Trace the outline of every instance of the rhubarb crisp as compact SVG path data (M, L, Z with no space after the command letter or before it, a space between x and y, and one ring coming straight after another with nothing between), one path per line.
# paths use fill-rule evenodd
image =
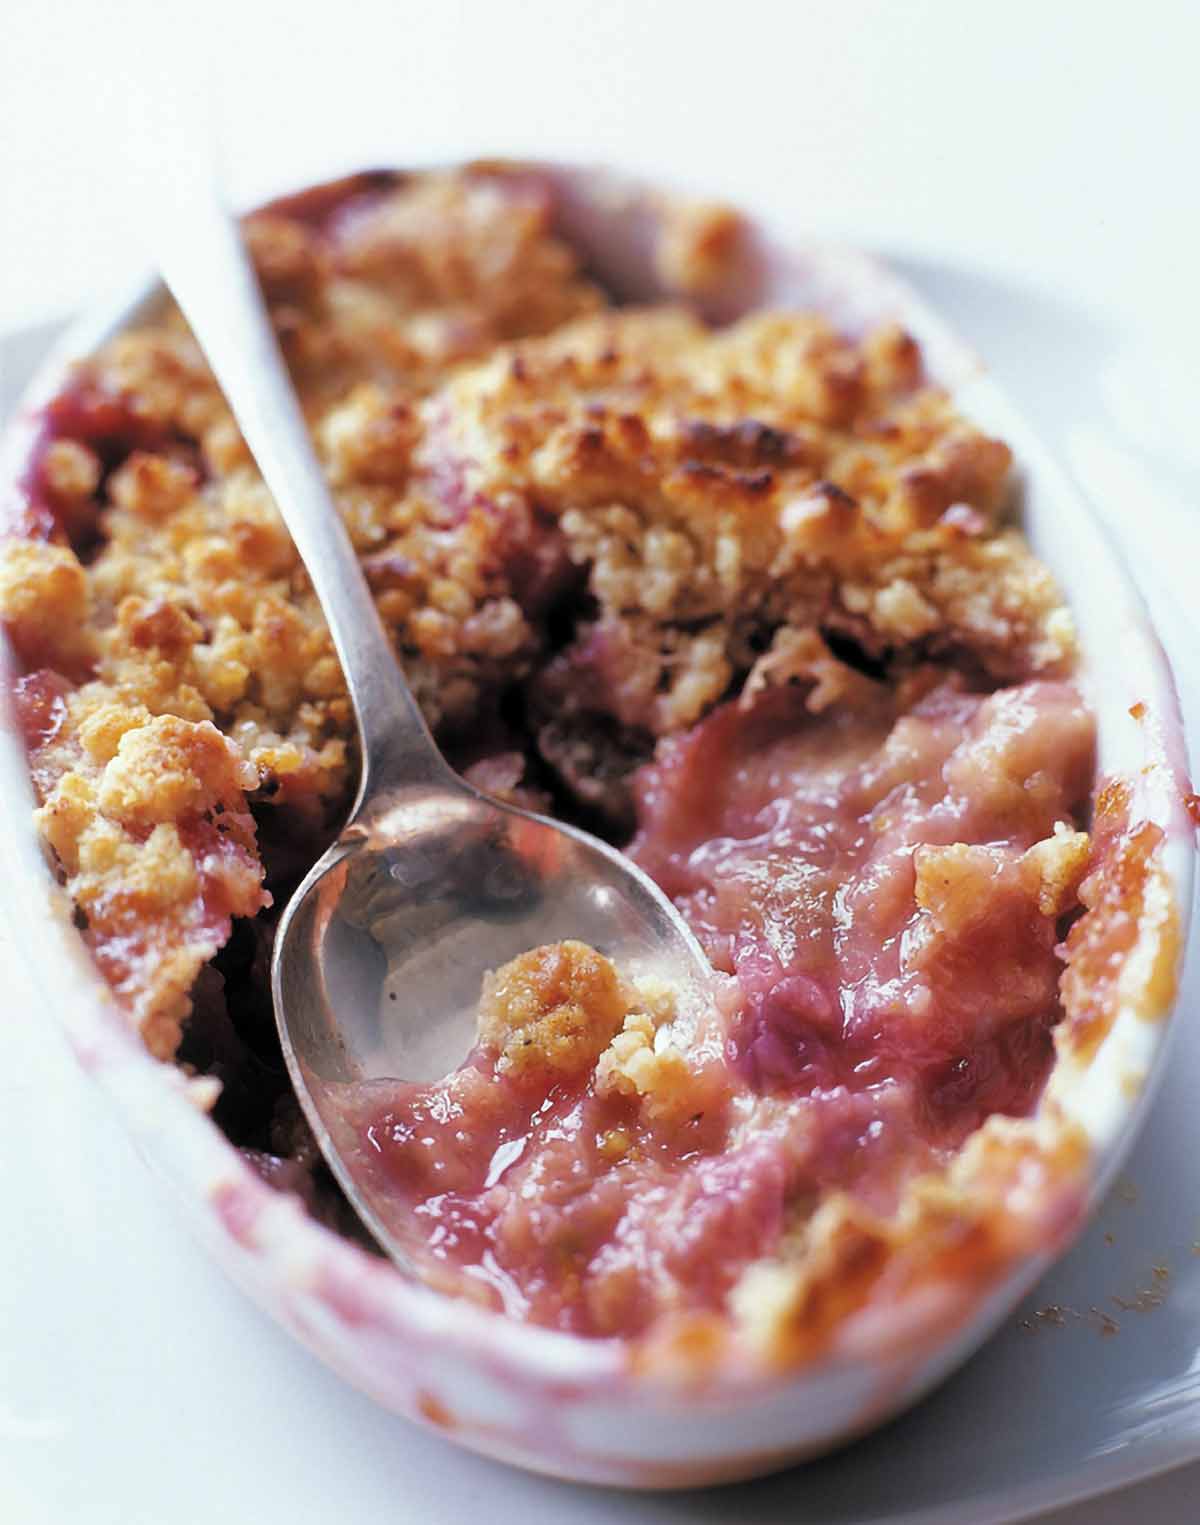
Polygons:
M739 236L736 220L700 209L664 233L659 264L679 299L631 307L601 285L561 231L553 192L534 173L485 166L420 176L368 175L282 202L247 220L247 238L318 452L397 655L447 756L480 789L582 825L619 845L673 897L712 961L713 988L698 1010L577 941L530 950L486 980L474 1049L439 1081L369 1088L346 1111L365 1162L392 1195L413 1266L432 1285L539 1324L593 1337L730 1326L805 1353L807 1340L878 1287L904 1288L924 1261L985 1254L1055 1163L1015 1121L1035 1114L1065 1031L1095 1016L1085 962L1104 967L1092 916L1131 847L1116 790L1096 801L1093 720L1074 683L1074 627L1053 580L1009 520L1011 451L966 422L925 374L919 345L896 325L850 334L809 312L756 311L716 326L687 303ZM340 828L357 779L356 738L344 682L311 587L266 488L182 319L157 309L98 350L47 407L0 559L0 610L20 666L15 689L47 852L118 1008L155 1056L215 1080L213 1118L263 1175L337 1230L356 1232L286 1083L267 982L273 929L292 889Z

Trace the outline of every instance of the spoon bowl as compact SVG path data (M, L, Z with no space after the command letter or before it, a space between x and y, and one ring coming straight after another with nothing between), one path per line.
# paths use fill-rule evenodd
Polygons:
M457 792L401 792L347 829L305 879L281 920L273 971L276 1008L284 1014L285 1051L295 1079L350 1080L387 1078L422 1081L440 1078L460 1062L473 1042L475 1010L483 974L537 945L572 937L588 943L632 975L654 974L683 989L698 982L704 968L702 952L686 928L678 935L674 912L655 885L609 847L572 828L499 804L464 787Z
M657 886L616 851L583 832L494 801L454 778L439 786L400 788L372 798L302 882L279 923L272 973L274 1001L288 1070L325 1156L356 1210L387 1250L403 1261L373 1187L338 1142L340 1104L347 1084L375 1080L429 1081L442 1077L464 1060L474 1041L476 1008L484 974L535 946L574 937L614 960L625 975L655 974L687 996L698 997L707 968L702 950Z

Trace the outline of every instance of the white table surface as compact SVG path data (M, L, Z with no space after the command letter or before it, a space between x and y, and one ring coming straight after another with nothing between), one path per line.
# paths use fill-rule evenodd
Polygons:
M1181 509L1160 519L1154 561L1187 606L1198 535L1186 515L1200 479L1196 344L1200 331L1195 60L1200 54L1200 7L1190 4L864 3L851 5L583 3L529 4L209 4L20 0L0 33L0 333L0 382L15 383L37 338L11 338L99 296L141 261L139 181L127 168L145 137L147 79L179 84L182 69L205 71L241 193L351 165L505 150L612 161L802 215L816 234L847 237L891 256L978 344L1050 441L1119 518L1145 477L1123 483L1116 445ZM196 1250L111 1115L80 1074L0 931L0 1186L9 1212L0 1257L0 1521L14 1525L205 1525L214 1520L438 1522L620 1518L621 1496L578 1493L463 1457L433 1436L397 1444L396 1422L348 1390L258 1314ZM1200 1465L1044 1518L1058 1525L1188 1525L1200 1516ZM722 1513L752 1517L751 1494L720 1494ZM713 1518L717 1496L707 1495L695 1519Z

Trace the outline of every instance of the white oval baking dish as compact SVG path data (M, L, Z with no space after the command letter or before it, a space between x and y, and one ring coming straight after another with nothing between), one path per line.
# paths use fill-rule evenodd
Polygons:
M183 1075L151 1059L116 1016L108 991L87 956L34 835L25 756L9 716L0 722L0 907L33 968L46 1005L63 1024L81 1063L112 1098L147 1161L169 1178L217 1260L277 1319L346 1378L395 1411L442 1428L463 1444L515 1463L574 1479L642 1486L695 1485L757 1474L829 1448L901 1410L967 1357L1075 1236L1083 1217L1072 1213L1037 1252L1020 1256L986 1281L939 1286L920 1302L845 1331L817 1361L789 1374L722 1368L706 1374L647 1371L621 1342L591 1342L537 1328L435 1294L313 1223L295 1202L265 1186L190 1098ZM929 369L971 419L1007 439L1019 463L1023 528L1072 603L1085 655L1079 680L1099 719L1099 770L1128 780L1134 815L1163 829L1164 892L1148 917L1134 956L1158 964L1153 987L1122 1009L1087 1061L1059 1064L1051 1088L1061 1112L1078 1123L1088 1141L1086 1206L1104 1190L1133 1138L1161 1063L1191 897L1194 848L1182 724L1171 675L1148 616L1096 520L976 359L914 294L874 262L856 252L806 248L792 230L755 228L752 256L713 306L718 317L765 303L818 308L850 330L891 317L900 320L922 343ZM634 183L589 169L525 167L553 189L559 223L596 273L626 299L668 296L651 256L653 230L668 199ZM0 505L16 494L34 440L36 409L61 387L67 368L162 300L156 284L146 280L126 299L78 327L42 370L4 441Z

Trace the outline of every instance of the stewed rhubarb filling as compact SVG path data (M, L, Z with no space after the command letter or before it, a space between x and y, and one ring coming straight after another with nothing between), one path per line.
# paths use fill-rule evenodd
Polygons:
M1073 685L1074 630L1057 588L1008 519L1010 450L969 424L925 374L918 344L894 323L848 335L813 313L757 310L715 327L697 313L727 309L746 231L727 210L693 206L638 221L661 298L640 308L617 305L566 238L555 181L535 169L489 165L446 174L363 176L272 207L246 224L251 251L323 465L396 651L449 758L482 788L595 829L626 849L675 899L712 958L713 989L690 1004L572 942L530 951L487 981L473 1054L436 1085L369 1087L346 1098L347 1139L385 1186L415 1265L433 1283L546 1325L597 1335L649 1331L678 1315L751 1323L770 1302L776 1348L842 1316L873 1277L912 1278L936 1256L1006 1255L1013 1204L1054 1203L1054 1163L1039 1137L997 1125L1035 1109L1065 1032L1104 1030L1158 847L1111 808L1092 846L1092 723ZM170 307L100 348L47 407L0 544L0 617L17 660L16 702L49 858L122 1017L157 1056L207 1080L197 1095L262 1176L343 1232L358 1234L301 1118L278 1051L267 974L278 909L342 820L358 770L351 708L322 614L278 514L186 325Z
M638 828L629 851L676 899L720 972L710 1010L678 1012L670 991L627 986L605 958L577 944L542 948L497 972L484 990L478 1044L461 1069L432 1086L366 1086L347 1107L361 1160L394 1208L388 1221L429 1279L543 1324L593 1335L636 1334L666 1311L720 1308L746 1268L798 1238L822 1197L843 1190L880 1215L893 1213L907 1183L943 1164L990 1114L1026 1115L1041 1094L1059 1014L1060 938L1088 861L1088 838L1074 826L1087 802L1092 771L1093 723L1070 683L1033 681L985 695L928 672L898 690L862 681L853 707L812 714L794 688L724 705L635 774Z

